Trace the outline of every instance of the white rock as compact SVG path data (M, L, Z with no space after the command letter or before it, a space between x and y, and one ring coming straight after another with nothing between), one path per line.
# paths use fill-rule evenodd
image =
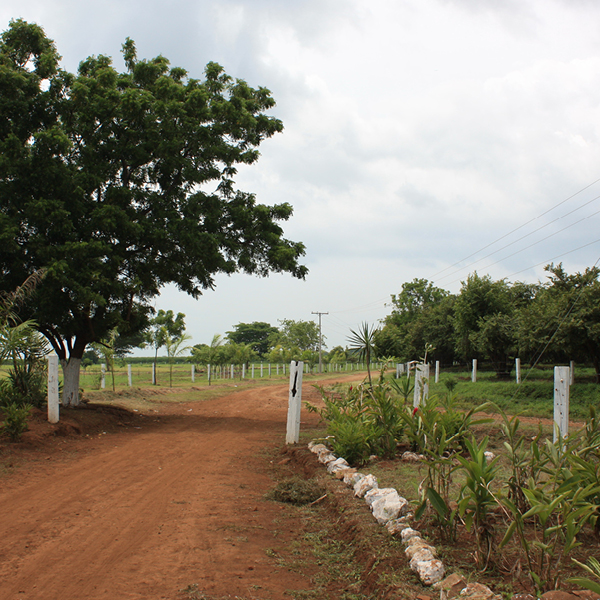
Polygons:
M407 500L399 496L395 489L393 494L388 494L378 498L372 503L371 508L373 515L379 524L384 524L392 520L396 519L405 508L408 503Z
M431 560L419 561L416 561L413 567L411 562L411 567L418 575L421 581L425 585L432 585L442 580L444 576L445 570L441 561L436 559Z
M311 442L308 446L310 451L316 454L319 454L323 452L330 452L330 451L324 444Z
M436 558L437 553L434 547L430 545L421 538L415 537L408 541L415 543L409 543L405 549L405 554L409 560L413 558L417 553L424 549L428 550L432 554L432 558Z
M364 477L365 477L365 475L358 472L353 472L355 473L349 473L345 474L343 480L346 485L353 487L358 481Z
M410 528L404 529L401 533L401 538L404 543L408 545L408 540L415 537L421 538L419 532L409 527Z
M410 528L410 525L406 521L404 517L391 520L385 524L386 528L391 535L396 535L400 533L405 529Z
M410 568L414 571L418 570L416 568L419 563L432 561L436 558L430 547L419 547L414 553L410 560Z
M405 452L401 455L401 460L405 462L420 462L424 457L413 452L407 452L409 451Z
M329 453L323 453L319 454L318 458L319 462L326 465L333 461L334 461L338 458L332 453L328 452Z
M495 455L494 453L490 451L487 451L483 453L488 463L492 461L495 457Z
M377 478L370 473L359 480L354 486L354 493L357 497L361 498L370 490L374 488L378 488Z
M476 583L470 583L459 593L459 598L473 600L501 600L501 595L497 595L488 587L482 584Z
M343 458L337 458L336 460L332 461L327 464L327 471L330 473L334 473L340 470L345 469L349 469L350 467L346 460Z
M375 488L370 490L365 493L364 498L368 506L372 506L373 502L378 499L389 494L393 494L398 495L397 491L393 488Z

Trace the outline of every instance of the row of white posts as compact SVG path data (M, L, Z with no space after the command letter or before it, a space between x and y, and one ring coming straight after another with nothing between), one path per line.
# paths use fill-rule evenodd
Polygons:
M554 371L554 443L568 436L569 420L569 395L570 387L574 382L574 362L570 361L570 366L555 366ZM411 366L415 371L413 405L417 409L422 402L428 398L429 392L430 365L414 362L397 365L396 375L397 379L405 371L409 377ZM520 358L516 358L516 383L521 384ZM474 359L472 365L472 383L477 381L477 360ZM435 367L435 383L439 381L440 362L436 360Z
M568 436L569 414L569 389L574 380L574 363L571 361L570 367L562 366L556 366L554 370L554 421L555 425L554 442ZM301 399L302 375L304 371L304 363L300 361L291 361L290 366L290 385L286 443L297 443L299 434ZM414 363L398 364L396 372L397 377L405 370L410 376L410 369L414 364L415 374L413 405L416 409L423 400L428 398L430 368L429 364ZM50 423L57 423L59 419L59 393L58 356L53 354L48 356L48 419ZM477 360L473 360L472 382L476 381ZM435 363L435 382L439 382L439 361ZM520 383L520 360L516 358L517 376L517 382ZM105 387L105 365L102 365L102 387ZM131 365L128 365L129 386L131 386ZM192 381L194 381L194 365L192 365ZM210 365L208 365L208 376L210 381ZM231 365L231 375L233 379L233 365ZM241 374L244 378L245 365ZM254 364L252 367L254 377ZM153 381L155 374L153 369Z
M228 367L207 364L207 377L208 381L218 378L222 379L227 378L234 379L236 370L233 364ZM275 363L274 365L270 363L267 364L261 363L257 366L253 362L250 366L250 378L255 379L255 367L259 367L256 371L260 370L260 377L263 378L266 371L269 377L272 375L273 365L277 376L280 374L280 366L284 375L286 375L286 364ZM327 364L327 372L330 372L362 370L366 368L364 364L360 363L345 363L345 368L342 369L341 363ZM105 389L106 385L106 365L101 363L101 379L100 383L101 389ZM132 388L132 365L128 363L128 385ZM156 374L154 362L151 366L151 380L154 385L156 382ZM191 381L195 383L195 378L196 372L194 363L191 366ZM246 378L246 366L244 363L241 367L241 379ZM303 363L303 372L310 373L310 368L308 363ZM381 363L376 363L371 366L374 368L381 368Z

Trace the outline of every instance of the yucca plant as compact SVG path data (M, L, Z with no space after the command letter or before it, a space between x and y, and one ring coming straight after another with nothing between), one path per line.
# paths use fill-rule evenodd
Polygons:
M371 360L375 355L375 337L379 330L379 329L364 322L361 325L357 331L350 330L351 335L348 337L349 347L351 350L355 351L360 358L365 360L367 367L369 386L372 387L372 381L370 367Z

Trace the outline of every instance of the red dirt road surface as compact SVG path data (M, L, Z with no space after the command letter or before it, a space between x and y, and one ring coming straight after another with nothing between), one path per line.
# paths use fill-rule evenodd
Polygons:
M286 597L286 590L310 590L310 580L278 566L266 549L283 548L295 528L292 508L265 500L263 496L273 485L268 473L265 449L284 445L288 394L287 385L241 391L215 400L184 404L161 404L158 412L136 415L124 413L118 427L100 433L47 437L27 453L27 440L13 447L6 443L3 455L28 456L13 470L0 476L0 600L75 600L176 599L193 597L186 588L217 597L226 596L277 600ZM310 386L305 386L303 401L315 393ZM303 420L317 421L303 410Z

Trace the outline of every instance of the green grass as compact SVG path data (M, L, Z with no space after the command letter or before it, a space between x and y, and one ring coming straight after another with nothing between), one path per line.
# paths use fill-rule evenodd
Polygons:
M448 391L443 382L452 377L456 382L455 392L458 398L459 407L467 409L487 401L492 402L508 413L531 417L553 418L554 402L553 368L536 368L529 374L528 378L518 386L514 380L500 380L496 378L495 373L487 372L478 373L477 381L473 383L469 371L447 372L441 374L439 383L430 382L430 394L444 394ZM593 369L577 368L575 382L570 388L570 415L572 419L584 419L589 413L589 406L600 406L600 385L593 382ZM527 373L523 370L523 377Z

